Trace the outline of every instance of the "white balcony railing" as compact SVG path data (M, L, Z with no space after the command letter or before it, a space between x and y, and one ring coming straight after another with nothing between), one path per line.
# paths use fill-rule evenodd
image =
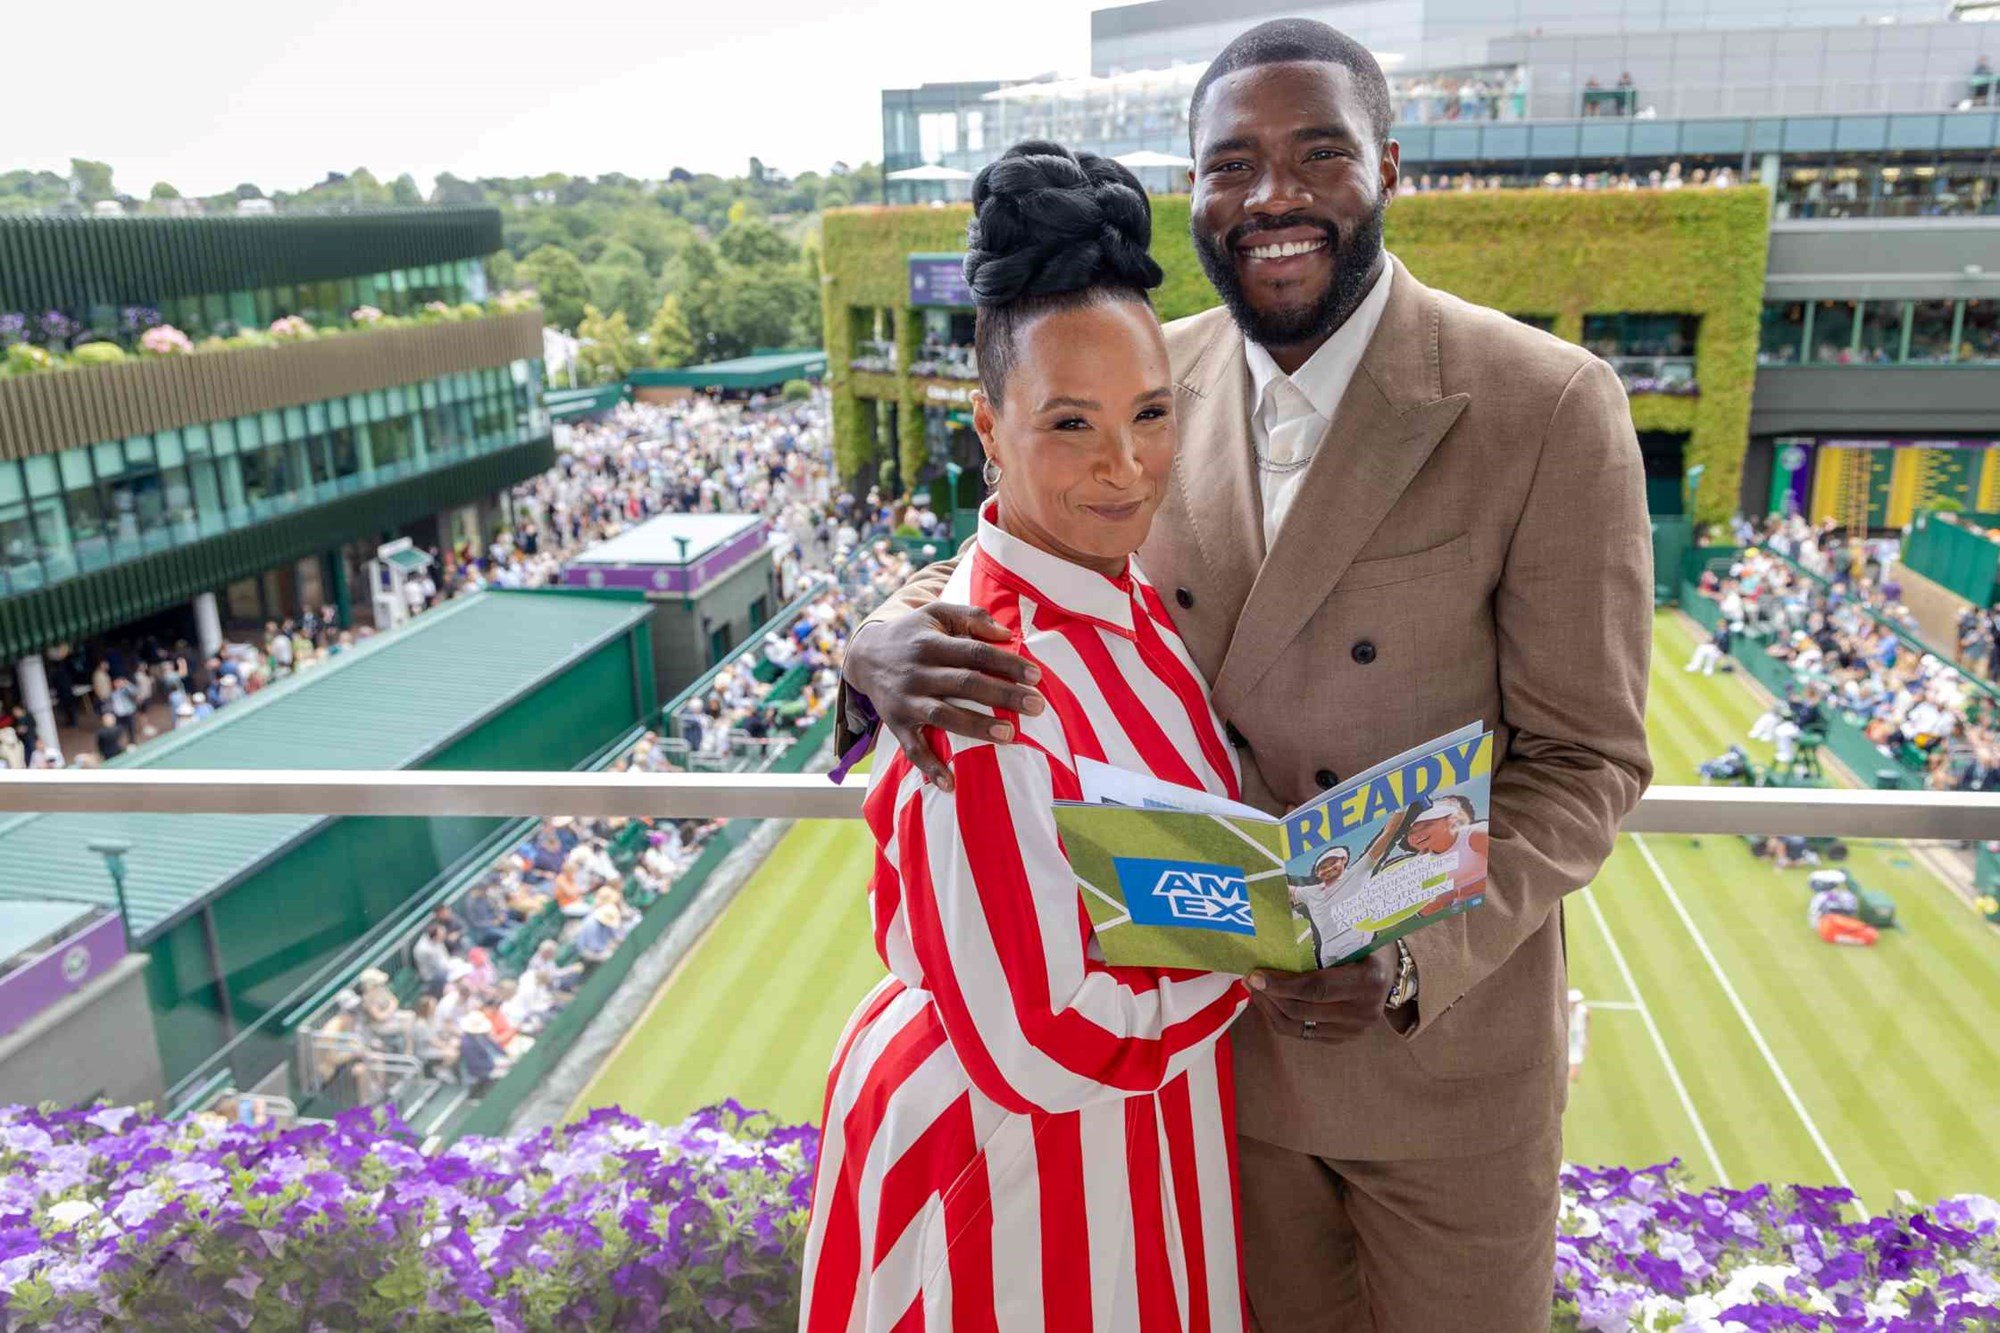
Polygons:
M866 784L859 775L836 787L825 775L478 772L65 770L0 772L0 813L313 814L339 816L532 816L707 818L859 818ZM1670 834L1785 834L1957 841L2000 840L2000 794L1774 788L1656 787L1647 793L1624 826L1626 832Z

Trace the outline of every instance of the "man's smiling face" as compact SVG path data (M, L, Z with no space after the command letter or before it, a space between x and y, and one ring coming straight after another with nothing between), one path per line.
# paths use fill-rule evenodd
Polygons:
M1399 147L1378 141L1350 69L1330 62L1298 61L1251 66L1216 80L1196 109L1195 163L1192 170L1191 233L1204 269L1247 335L1268 348L1315 346L1354 310L1379 270L1382 214L1398 177Z

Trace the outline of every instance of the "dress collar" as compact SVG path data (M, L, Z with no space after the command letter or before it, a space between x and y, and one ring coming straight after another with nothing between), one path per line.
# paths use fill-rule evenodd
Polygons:
M997 523L997 496L981 505L977 539L978 549L1002 579L1038 600L1075 616L1094 620L1127 636L1134 634L1132 565L1128 561L1125 573L1115 580L1043 550L1001 529Z
M1339 403L1363 357L1387 305L1394 262L1385 254L1382 271L1350 316L1289 378L1321 418L1331 422ZM1251 377L1253 400L1250 408L1253 416L1262 411L1274 380L1285 376L1265 347L1245 337L1245 354Z

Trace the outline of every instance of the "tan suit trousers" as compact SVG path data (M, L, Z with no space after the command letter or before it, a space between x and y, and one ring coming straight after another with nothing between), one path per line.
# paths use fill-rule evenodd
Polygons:
M1256 1330L1267 1333L1542 1333L1550 1327L1561 1145L1560 1124L1532 1139L1482 1156L1334 1162L1239 1135L1245 1277Z

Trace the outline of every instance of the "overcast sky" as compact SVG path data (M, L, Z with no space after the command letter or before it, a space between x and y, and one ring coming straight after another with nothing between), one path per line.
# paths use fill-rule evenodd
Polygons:
M248 179L267 189L298 189L334 171L366 166L386 182L408 170L427 191L440 170L467 177L559 171L661 177L673 166L739 175L753 153L788 173L880 158L880 89L936 81L1088 73L1089 0L586 0L528 6L513 0L145 0L3 0L9 106L0 133L0 170L25 167L66 172L70 156L109 161L121 191L142 196L161 178L192 194L216 193Z

